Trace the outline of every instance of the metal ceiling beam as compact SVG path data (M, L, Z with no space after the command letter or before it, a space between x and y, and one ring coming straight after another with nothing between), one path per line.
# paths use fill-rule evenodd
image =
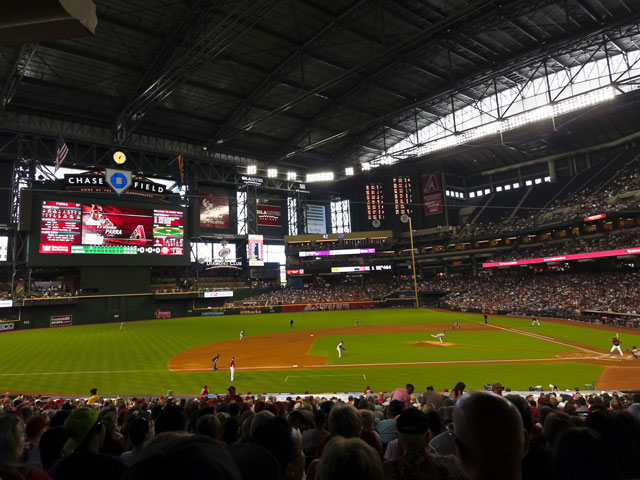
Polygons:
M482 73L476 72L434 92L421 99L406 105L402 108L381 116L378 120L359 125L286 154L281 158L290 158L300 153L308 151L329 143L334 140L345 137L362 130L378 128L381 122L389 123L389 120L414 108L419 108L424 104L440 101L444 98L449 98L451 94L457 92L462 85L474 85L488 81L506 72L531 64L539 63L554 48L556 55L563 54L565 50L570 51L584 48L575 45L576 35L569 35L564 38L558 40L552 45L539 46L535 51L528 52L528 56L524 58L520 55L516 55L503 61L489 70L485 69ZM595 28L588 32L583 32L576 38L581 38L587 43L600 46L602 42L602 34L617 29L617 35L610 34L608 38L627 35L631 29L640 30L640 25L632 23L631 27L621 28L618 24L628 24L635 21L640 20L640 11L633 16L625 18L603 28ZM361 137L353 141L358 144L365 143Z
M31 60L38 47L38 44L28 43L30 44L23 44L20 48L12 66L11 72L5 81L4 86L0 95L0 119L4 117L7 107L12 100L17 91L18 87L28 68Z
M240 127L239 131L248 131L260 123L293 107L316 93L327 89L341 83L346 79L354 75L361 75L366 79L358 86L371 83L374 75L378 79L380 71L388 71L402 62L410 63L406 58L414 56L416 51L432 47L432 42L425 42L425 39L436 37L443 32L457 24L465 21L471 17L476 19L480 12L486 11L485 2L478 1L467 7L458 11L456 15L446 19L430 28L413 36L407 40L398 44L379 55L310 90L264 115ZM385 66L380 70L379 66L382 62ZM490 16L489 12L484 15Z
M172 94L174 89L189 78L203 64L216 58L237 41L268 13L278 0L243 0L232 4L233 8L224 14L224 19L215 19L209 15L218 6L217 2L199 0L191 7L172 38L167 43L152 66L142 80L137 91L126 107L122 109L115 122L115 136L118 143L124 143L146 115L148 111L161 103Z
M335 99L320 112L311 121L301 126L297 133L287 140L284 147L279 154L280 158L287 158L302 151L306 151L306 147L293 151L285 151L293 146L295 147L306 135L310 128L321 122L324 117L338 108L367 85L364 81L352 88L340 97ZM441 37L436 36L425 42L421 42L417 49L407 54L394 57L392 61L367 78L369 82L381 77L388 75L392 72L396 73L400 65L405 62L411 65L411 61L406 61L405 57L413 57L420 51L427 51L433 55L437 55L438 47L450 51L448 39L450 35L458 36L464 32L455 31ZM464 28L472 31L479 25L485 27L502 20L496 18L494 11L488 11L484 8L481 15L474 16L474 20L464 24ZM510 13L514 16L520 15L524 12L530 12L543 5L549 4L549 0L543 0L535 2L525 0L510 6ZM445 25L450 26L465 18L471 13L466 10L460 12L454 17L446 19ZM325 138L320 145L327 143Z
M221 140L226 141L229 136L236 131L241 123L246 122L246 117L249 111L278 83L279 79L286 75L299 66L302 57L307 51L316 47L338 28L343 21L359 11L359 9L368 4L370 0L361 0L345 10L337 17L333 19L317 32L283 61L267 76L260 83L247 97L242 103L226 121L212 134L212 143L214 144Z

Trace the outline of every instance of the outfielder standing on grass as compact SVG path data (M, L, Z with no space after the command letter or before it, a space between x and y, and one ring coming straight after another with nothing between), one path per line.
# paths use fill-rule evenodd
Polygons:
M342 354L345 349L343 345L343 341L342 341L338 344L337 349L339 357L340 358L342 358Z
M615 349L616 350L620 353L621 356L623 356L623 353L620 346L621 343L619 339L618 340L618 335L617 333L615 337L612 337L612 341L613 345L610 351L610 353L613 353Z
M245 332L243 329L240 333L240 340L243 340L245 336Z

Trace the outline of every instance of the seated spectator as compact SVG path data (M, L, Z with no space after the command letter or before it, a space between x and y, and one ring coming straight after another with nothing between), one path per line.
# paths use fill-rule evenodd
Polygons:
M385 419L378 422L376 429L380 436L383 444L384 449L388 443L397 438L397 435L395 423L395 417L401 414L404 409L404 404L400 401L396 400L391 402L385 411Z
M116 456L120 456L124 450L122 435L119 433L117 425L116 412L115 408L102 409L99 416L99 420L103 425L105 429L105 437L100 451L103 453Z
M42 436L49 423L49 417L45 415L39 415L28 419L25 423L25 451L27 464L31 465L38 468L42 468L39 443Z
M463 396L454 410L453 420L459 457L462 463L466 476L471 480L495 480L498 471L500 479L521 479L521 463L528 450L528 438L524 430L521 418L516 408L504 398L484 392L473 392Z
M218 419L215 415L211 414L207 414L200 417L197 421L195 433L205 436L209 437L217 441L220 441L222 437L222 428Z
M244 444L235 444L227 447L227 450L241 474L243 479L280 480L280 470L278 462L274 455L266 449L258 445Z
M258 425L252 433L251 443L262 446L273 454L278 462L280 469L280 479L297 480L302 478L304 471L305 459L302 449L301 438L297 430L293 430L289 424L284 419L275 417L266 419Z
M233 386L229 386L227 390L228 392L224 399L225 403L232 403L230 402L242 403L242 397L239 395L237 395L235 386L231 385Z
M241 474L227 451L216 444L214 440L200 435L194 435L188 436L182 433L170 432L158 435L144 447L136 462L125 473L123 480L142 480L151 479L158 480L195 479L243 480ZM85 478L94 478L90 473Z
M441 408L443 398L441 394L435 392L433 386L427 386L426 390L420 398L420 405L426 405L431 404L437 409Z
M123 463L128 466L132 464L138 457L142 450L144 443L152 438L153 434L149 419L144 414L136 412L137 414L130 416L127 420L126 428L127 438L131 445L131 450L123 452L120 456L120 458Z
M155 433L157 434L174 431L180 432L184 431L185 425L185 421L183 409L177 405L173 404L167 404L165 407L157 417L155 423Z
M548 447L553 447L558 438L562 433L570 428L580 426L581 422L578 418L571 417L563 412L558 411L548 414L545 418L543 428L543 435Z
M522 468L523 480L533 480L538 478L540 471L551 471L551 450L545 445L534 441L532 434L535 425L533 419L533 414L532 410L525 399L518 395L510 394L504 397L516 407L522 420L523 426L529 440L529 449L522 462Z
M441 479L464 479L464 475L456 463L449 459L428 453L427 448L429 440L429 417L425 414L411 407L397 417L397 428L401 452L399 458L389 460L384 463L385 480L419 480L425 478L436 480Z
M71 414L65 422L64 429L69 438L64 445L62 450L63 456L53 467L50 473L55 480L85 480L89 476L94 480L108 480L119 479L125 470L124 464L115 458L98 452L104 439L105 432L104 427L98 420L99 412L91 407L82 407Z
M633 478L638 476L640 471L640 421L628 412L614 412L603 410L599 410L588 416L585 421L585 425L594 430L603 438L604 442L618 467L625 478Z
M50 480L49 475L43 471L23 464L20 459L23 453L24 445L24 426L17 416L10 414L0 415L0 477L4 480Z
M588 428L571 428L561 433L554 446L552 461L552 468L553 478L603 478L617 480L622 480L629 477L623 475L602 438L596 431Z
M317 480L351 480L356 479L379 480L383 480L384 476L381 461L379 456L374 449L358 438L353 438L347 439L337 436L330 441L324 453L317 466Z
M321 410L316 410L314 413L315 425L315 429L305 430L302 434L303 451L307 457L313 457L320 443L326 438L330 436L329 432L325 428L327 417L325 413Z
M358 410L362 423L362 428L360 438L377 451L382 459L383 457L383 451L380 436L375 429L376 424L375 415L371 410Z
M50 471L53 466L61 457L62 448L69 437L62 426L56 426L44 432L39 443L40 459L42 466L45 471Z

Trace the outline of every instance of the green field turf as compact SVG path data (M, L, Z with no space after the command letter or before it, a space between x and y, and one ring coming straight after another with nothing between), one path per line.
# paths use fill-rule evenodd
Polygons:
M0 391L20 391L85 395L91 387L98 387L102 394L164 394L169 388L177 394L196 394L205 383L211 391L223 392L229 384L229 372L170 372L167 368L168 361L178 353L222 340L237 339L240 329L246 330L248 336L290 331L289 320L295 319L294 330L352 327L358 318L361 325L424 324L420 332L376 335L365 334L317 338L309 354L327 356L331 365L358 365L353 367L254 371L244 371L239 357L235 384L240 392L309 392L361 391L368 385L378 391L389 391L410 381L422 390L428 384L440 390L462 380L472 389L497 381L514 389L526 389L530 386L556 384L563 388L581 387L598 379L604 367L564 360L517 364L513 363L429 365L395 367L361 365L407 362L426 362L525 359L553 359L556 354L574 350L568 346L488 327L487 331L464 331L464 323L481 323L482 316L422 310L389 309L379 310L300 313L213 317L195 317L127 323L125 331L119 331L119 323L0 333ZM604 349L610 345L611 332L545 322L539 327L531 328L529 320L490 316L490 323ZM436 332L429 324L451 324L456 320L463 323L462 331L448 331L445 340L457 345L446 347L416 347L412 343L425 340L436 341L428 335ZM624 333L620 336L624 348L640 341L640 336ZM345 356L339 361L335 348L339 340L345 340ZM227 366L227 359L221 359L220 366Z

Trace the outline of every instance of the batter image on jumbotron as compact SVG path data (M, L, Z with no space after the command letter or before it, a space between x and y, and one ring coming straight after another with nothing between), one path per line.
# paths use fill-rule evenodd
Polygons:
M122 245L153 246L153 219L152 210L109 206L102 206L98 204L82 205L82 244L89 245Z

